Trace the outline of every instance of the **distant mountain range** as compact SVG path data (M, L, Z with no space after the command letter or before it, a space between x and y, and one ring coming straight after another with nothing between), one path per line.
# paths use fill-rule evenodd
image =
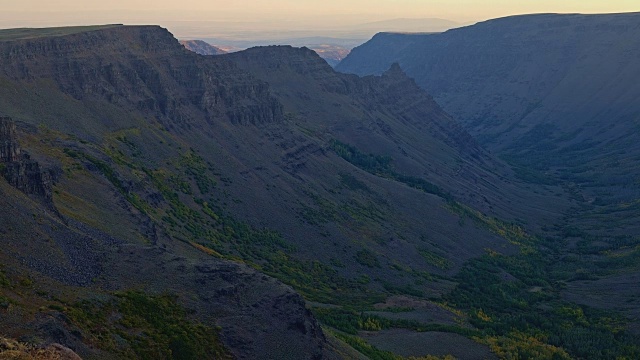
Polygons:
M229 52L238 51L256 46L281 45L289 45L299 47L307 47L313 49L333 66L342 60L353 47L360 45L376 33L382 31L413 32L439 32L461 25L448 20L432 18L422 19L396 19L374 22L346 26L335 26L331 28L314 30L300 30L290 29L257 29L257 24L232 23L227 27L225 23L215 22L208 22L168 23L169 27L181 38L197 38Z
M230 42L249 42L254 44L247 46L272 45L299 45L279 42L290 39L313 38L329 38L350 40L361 40L357 45L367 40L377 32L385 31L406 32L440 32L464 25L449 20L434 18L402 18L374 22L360 23L329 22L325 24L320 24L320 19L313 24L303 21L292 19L286 22L247 22L201 21L168 21L163 24L179 38L189 39L223 39ZM272 41L272 43L264 43L264 41Z
M221 55L227 52L210 44L204 41L200 40L181 40L180 42L183 46L189 50L201 55Z

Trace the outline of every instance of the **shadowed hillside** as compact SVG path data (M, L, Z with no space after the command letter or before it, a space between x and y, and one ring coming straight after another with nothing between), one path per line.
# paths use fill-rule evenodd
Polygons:
M640 149L635 138L640 89L635 82L640 70L636 57L640 51L638 13L604 15L527 15L493 20L439 34L425 35L378 34L368 43L358 48L338 66L338 70L361 74L382 73L392 62L399 62L402 68L425 89L474 136L484 145L518 167L523 178L540 183L553 183L557 177L580 185L587 201L606 204L634 199L640 196L635 179Z
M618 309L636 319L639 309L634 300L638 295L638 287L632 284L637 276L637 255L640 188L637 181L640 168L640 151L638 135L638 114L640 110L640 88L637 83L640 67L637 59L640 52L640 15L636 13L599 15L563 15L547 14L520 16L492 20L438 34L427 35L378 34L369 42L354 50L338 67L341 71L363 74L380 74L395 61L426 90L482 144L513 166L519 178L530 183L561 185L572 195L578 205L566 214L561 235L566 247L564 251L570 261L584 261L581 272L563 294L568 298L604 309ZM611 295L603 299L598 295L605 287Z

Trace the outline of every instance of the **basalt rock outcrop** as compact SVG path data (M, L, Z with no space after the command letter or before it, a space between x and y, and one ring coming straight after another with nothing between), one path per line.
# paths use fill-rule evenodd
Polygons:
M267 84L256 80L239 71L230 63L218 61L214 62L187 50L166 30L156 26L142 26L134 27L114 26L95 31L90 31L61 36L0 42L0 59L3 76L18 81L40 82L45 81L53 82L58 89L80 101L105 99L118 107L139 111L164 119L166 127L204 127L201 118L213 121L223 117L236 124L257 124L282 120L282 107L271 95Z
M11 339L0 337L0 358L5 359L46 359L69 360L82 360L74 351L60 344L55 343L39 346L35 346L31 344L27 344Z
M14 122L10 118L6 117L0 117L0 162L6 163L16 161L20 158L21 152L20 147L17 141L16 131L16 127Z
M36 161L32 160L29 154L22 152L17 139L16 126L12 119L7 117L0 117L0 172L9 183L23 192L30 195L34 195L51 204L52 192L52 184L53 180L51 172L41 168L40 164Z

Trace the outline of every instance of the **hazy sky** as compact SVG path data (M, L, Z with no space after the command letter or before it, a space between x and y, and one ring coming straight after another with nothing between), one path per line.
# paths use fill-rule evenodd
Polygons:
M441 18L466 23L515 14L548 12L575 13L600 13L640 11L640 0L223 0L56 0L0 0L0 28L16 27L94 24L99 23L140 23L165 25L175 21L236 21L260 23L286 28L288 23L318 28L397 18Z

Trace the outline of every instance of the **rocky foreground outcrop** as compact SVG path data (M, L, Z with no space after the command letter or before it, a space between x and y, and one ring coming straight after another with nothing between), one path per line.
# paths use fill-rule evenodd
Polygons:
M25 344L15 340L2 337L0 337L0 359L39 360L81 360L81 357L77 355L74 351L62 345L55 343L42 346L36 346Z

